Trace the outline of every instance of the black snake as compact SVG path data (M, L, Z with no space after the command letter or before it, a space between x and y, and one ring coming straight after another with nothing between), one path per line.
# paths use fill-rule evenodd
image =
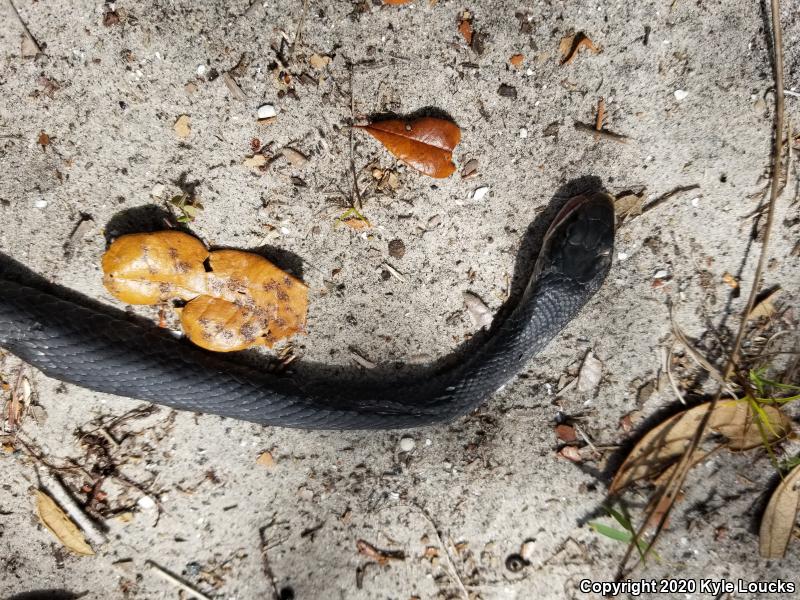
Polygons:
M516 307L490 333L485 342L456 365L436 375L397 382L360 383L304 381L300 378L265 373L197 348L157 328L147 327L92 309L0 276L0 345L50 377L97 391L144 400L179 409L213 414L268 425L312 429L388 429L413 427L448 421L472 411L507 382L569 322L600 287L610 268L614 241L615 217L611 198L601 192L572 198L564 207L547 231L534 271Z

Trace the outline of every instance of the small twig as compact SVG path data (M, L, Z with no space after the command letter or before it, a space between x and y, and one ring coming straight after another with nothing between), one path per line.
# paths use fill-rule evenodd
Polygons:
M398 271L387 262L383 262L381 267L385 269L393 276L402 282L407 282L406 278L403 274Z
M273 600L280 600L281 597L280 592L277 586L275 577L270 564L267 553L269 549L276 545L270 546L267 542L267 530L274 522L274 518L271 523L259 529L260 546L263 572L269 582L272 594Z
M362 211L362 203L357 181L357 175L355 167L354 154L354 145L353 126L355 123L354 96L353 91L353 65L348 61L351 120L350 124L349 133L350 159L350 168L353 181L353 193L354 197L352 203L358 211Z
M297 32L291 46L289 53L289 61L291 61L294 55L295 49L301 41L304 24L308 8L308 0L303 0L303 5L300 20L298 27Z
M35 47L38 55L42 53L41 47L37 41L31 33L26 24L21 17L19 13L12 0L7 0L7 2L12 11L12 12L19 24L23 28L23 33Z
M211 600L211 598L192 587L178 577L151 560L146 560L145 563L149 567L164 580L172 584L192 597L202 600Z
M595 129L599 133L595 133L595 138L599 140L599 134L603 129L604 120L605 114L605 106L604 97L599 97L596 115Z
M627 144L630 139L629 137L606 130L597 130L594 124L588 124L576 121L575 120L574 127L576 130L591 134L593 136L620 143Z
M105 534L74 500L70 494L56 477L51 474L49 470L40 465L38 465L36 471L41 486L65 511L69 516L84 532L90 543L94 546L105 544L108 540Z
M357 364L366 369L374 369L377 365L372 361L371 361L358 352L354 347L350 346L348 349L350 356Z
M652 201L642 208L642 214L643 214L664 204L677 194L701 188L699 184L692 184L685 186L679 186L669 191Z

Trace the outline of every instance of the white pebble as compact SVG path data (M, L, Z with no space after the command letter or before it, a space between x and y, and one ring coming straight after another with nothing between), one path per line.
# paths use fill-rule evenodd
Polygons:
M270 104L264 104L259 106L257 115L258 119L266 119L275 117L277 114L276 110L274 106Z
M35 207L39 209L43 209L47 207L48 205L48 201L40 199L35 201Z
M691 199L691 203L693 207L697 207L699 206L700 198L698 197L696 197Z
M405 452L411 452L415 447L416 443L414 439L407 436L400 439L399 446L400 451Z
M156 504L152 497L144 495L138 499L137 504L141 509L145 510L149 510L155 508Z
M432 444L432 440L430 439L426 439L425 441L425 445L427 446L431 446Z
M164 184L156 184L151 190L151 197L160 199L163 198L166 190Z
M618 254L618 259L619 261L623 261L627 259L629 256L627 253L623 252L620 251Z
M674 94L675 98L679 102L684 100L688 96L688 92L684 90L680 89L676 90L675 90Z
M482 200L489 192L489 186L481 186L474 190L472 195L472 199L478 201Z
M205 75L207 69L205 65L203 64L199 64L196 70L196 74L201 77Z
M668 276L668 272L667 271L662 269L663 270L659 270L654 274L653 278L656 279L663 279L667 277Z
M528 137L528 132L527 128L520 128L519 133L520 138L524 139Z

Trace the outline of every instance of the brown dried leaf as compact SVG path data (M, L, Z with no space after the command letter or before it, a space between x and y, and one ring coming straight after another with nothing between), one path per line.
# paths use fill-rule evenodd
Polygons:
M330 64L332 60L330 56L324 55L315 54L310 55L312 56L309 59L309 64L316 70L323 70Z
M364 218L360 218L356 216L352 216L340 220L341 223L352 229L357 231L371 228L371 224L368 220Z
M640 193L626 192L616 197L614 203L615 212L618 218L622 220L628 217L632 217L640 215L642 211L645 192L643 189Z
M38 138L37 142L43 149L50 144L50 136L43 130L41 130Z
M43 525L70 551L80 555L95 555L94 551L87 542L82 532L52 498L43 491L37 491L37 514Z
M575 442L577 439L576 430L570 425L564 424L560 424L556 426L555 431L557 438L562 441L568 443Z
M401 551L379 549L363 539L359 539L356 543L356 547L359 553L377 562L381 565L385 564L390 560L405 560L405 553Z
M748 316L748 319L757 319L761 317L770 317L775 314L776 309L773 303L780 291L780 288L776 288L758 301L753 308Z
M249 157L246 157L242 164L247 167L255 169L262 167L267 164L268 160L266 156L259 153Z
M759 549L762 558L775 559L783 557L793 533L800 503L800 465L794 468L773 493L762 518L760 529Z
M522 54L515 54L511 56L509 60L510 64L516 68L520 67L524 61L524 55Z
M265 451L256 460L257 464L270 468L275 465L275 461L273 456L270 451Z
M452 151L459 142L461 134L459 127L451 121L432 117L423 117L412 120L393 119L376 122L366 126L355 126L359 129L366 131L380 142L396 157L422 173L435 178L446 178L456 170L452 160Z
M579 449L575 446L565 446L559 450L558 455L570 461L578 463L582 462L582 457Z
M471 17L467 16L462 16L458 26L458 31L465 40L468 46L471 46L472 44L474 32L471 21ZM469 13L465 13L465 15L469 15Z
M595 55L599 52L599 48L593 43L591 39L582 32L578 32L562 38L559 47L562 56L561 65L566 65L571 63L577 56L580 50L584 48Z
M184 114L179 116L174 125L174 130L177 136L181 138L186 138L190 135L191 131L190 123L191 121L189 116Z
M725 272L722 277L723 282L733 289L737 289L739 287L739 283L735 276L734 276L728 272Z
M679 459L689 445L710 404L704 403L667 419L649 431L636 445L619 469L608 491L615 494L631 484L642 479L655 479ZM707 431L723 436L725 446L731 450L746 450L760 446L763 441L757 418L752 412L746 400L719 402L708 420ZM762 406L770 423L764 426L764 434L770 443L779 441L791 432L791 420L777 408L770 406Z
M181 311L181 322L187 336L197 345L213 351L234 351L261 344L271 346L277 341L303 330L307 308L307 289L304 284L259 255L235 250L208 251L202 242L187 234L175 231L127 235L116 239L103 257L104 284L109 291L122 301L133 304L156 304L176 299L188 301Z

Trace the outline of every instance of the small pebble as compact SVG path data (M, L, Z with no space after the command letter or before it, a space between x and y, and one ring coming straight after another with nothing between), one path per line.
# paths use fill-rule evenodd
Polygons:
M687 98L688 94L688 92L684 90L680 89L676 90L675 89L674 95L676 100L680 102Z
M691 203L693 207L697 207L699 206L700 198L698 197L696 197L691 199Z
M667 271L662 269L656 272L653 277L655 279L663 279L667 277L668 276L668 272Z
M152 497L148 496L143 496L138 499L137 504L141 509L145 510L149 510L155 508L156 504Z
M400 451L405 452L411 452L415 448L416 444L415 440L412 438L407 436L400 439L399 446Z
M523 139L526 139L528 136L528 130L525 128L521 128L519 131L519 137Z
M160 199L164 198L166 190L164 184L156 184L151 190L151 196L154 198Z
M481 186L474 190L472 197L473 200L480 201L486 196L489 191L489 186Z
M205 75L207 68L204 64L199 64L196 70L196 74L201 77Z
M39 209L43 209L47 207L49 203L45 200L41 200L41 199L35 201L35 207Z
M275 107L270 104L264 104L259 106L257 114L257 119L267 119L271 118L276 117L277 113Z
M388 249L390 256L397 258L401 258L405 255L406 250L405 246L402 240L398 239L392 239L388 244Z
M627 259L629 255L627 253L623 252L619 252L618 255L618 259L619 261L623 261Z

